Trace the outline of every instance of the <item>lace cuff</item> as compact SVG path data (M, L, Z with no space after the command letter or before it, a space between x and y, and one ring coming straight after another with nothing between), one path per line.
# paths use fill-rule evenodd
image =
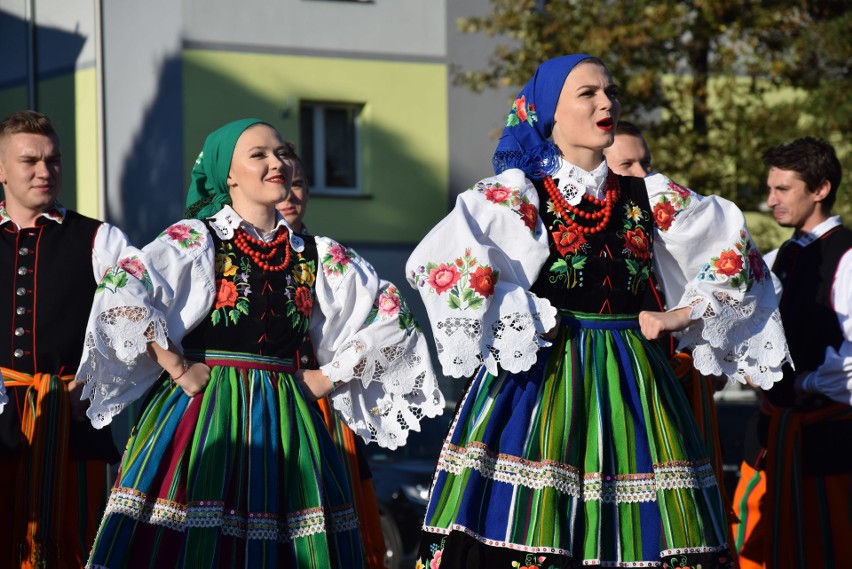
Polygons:
M393 450L406 443L409 430L420 431L420 420L424 417L435 417L443 412L444 398L438 389L422 336L412 334L407 345L396 345L380 348L368 348L361 340L354 340L343 346L334 361L320 368L334 383L343 382L330 396L334 407L349 427L368 442L375 442L381 446ZM366 402L374 402L370 407Z
M130 391L140 395L150 386L128 380L139 363L139 355L146 354L148 342L155 342L164 348L168 348L168 332L165 319L157 312L144 307L121 306L109 309L92 318L85 342L83 357L77 375L78 381L85 381L82 397L89 397L91 404L87 411L87 415L96 429L109 424L123 408L126 397L118 397ZM142 364L157 365L146 357Z
M434 327L436 346L445 374L455 377L468 377L474 374L481 365L485 365L490 374L497 375L499 366L512 373L522 372L532 367L536 361L539 348L550 344L538 336L555 326L557 311L548 301L525 291L517 290L510 294L498 305L509 310L514 306L518 309L501 313L492 324L488 325L478 318L450 317L436 323ZM524 295L525 303L513 302L509 298Z
M770 309L760 305L758 296L748 295L741 301L722 291L715 291L710 296L695 289L689 289L680 306L691 306L690 316L697 320L681 334L679 349L691 348L695 367L705 375L726 375L742 383L746 383L746 377L755 386L768 389L783 376L781 368L785 361L791 363L781 320L777 309Z

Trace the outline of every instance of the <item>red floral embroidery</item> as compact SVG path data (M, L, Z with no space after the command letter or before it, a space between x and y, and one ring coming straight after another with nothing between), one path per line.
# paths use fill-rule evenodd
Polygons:
M297 310L304 315L310 315L312 310L313 302L311 293L309 288L305 287L300 287L296 289L294 298Z
M494 294L494 289L496 282L491 267L480 266L470 276L470 283L473 290L485 298L487 298Z
M531 231L535 229L538 217L538 213L537 209L533 204L527 203L521 203L519 207L519 212L524 223Z
M743 269L743 260L740 254L733 250L729 250L722 253L719 258L714 264L718 273L730 277L738 274Z
M759 282L763 280L765 276L764 269L764 264L761 256L757 248L751 247L748 252L748 259L751 270L755 280Z
M518 118L521 122L527 121L528 115L527 116L525 96L521 95L515 102L515 105Z
M646 260L650 258L649 241L642 227L636 227L635 230L628 230L625 234L625 245L632 253L637 260Z
M502 204L509 201L514 193L518 192L512 188L504 186L493 186L485 189L485 196L487 200L497 204Z
M235 283L229 280L223 279L217 279L217 291L215 309L218 309L224 307L234 307L236 301L239 295Z
M670 180L668 184L668 188L676 193L682 199L689 198L691 194L689 190L683 186L680 185Z
M557 249L562 256L569 254L577 253L586 241L585 235L579 233L566 226L560 226L558 229L552 232L552 237Z
M427 281L432 288L439 294L443 293L453 287L460 277L460 273L454 264L448 265L442 262L438 267L430 271Z
M654 206L653 210L653 214L656 225L662 230L668 230L674 220L675 213L675 209L672 203L668 201L661 201Z

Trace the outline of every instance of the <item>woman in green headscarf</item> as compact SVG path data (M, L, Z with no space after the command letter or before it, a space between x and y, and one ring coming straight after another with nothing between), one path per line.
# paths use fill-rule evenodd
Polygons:
M437 415L443 406L424 341L394 286L378 278L371 266L357 254L327 238L295 236L274 206L288 195L291 174L284 144L275 128L255 118L232 122L209 135L193 169L185 219L171 226L144 249L129 249L100 282L89 323L86 347L78 376L92 402L88 414L95 427L104 425L127 404L154 387L131 437L88 563L94 567L156 566L211 567L361 567L363 556L357 519L340 461L319 415L310 408L310 401L330 393L337 413L362 437L391 448L404 444L408 429L419 429L419 417ZM319 369L295 370L292 357L307 332L317 348Z

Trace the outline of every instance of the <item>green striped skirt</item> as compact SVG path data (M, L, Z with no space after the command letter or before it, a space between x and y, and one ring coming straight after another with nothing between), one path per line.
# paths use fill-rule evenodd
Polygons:
M322 420L306 401L291 374L292 362L246 354L205 352L202 356L187 355L211 365L211 379L203 393L190 399L171 379L164 380L152 394L138 423L132 433L87 566L97 568L224 567L361 567L363 559L356 517L345 472Z
M713 471L687 401L660 347L640 334L637 317L567 313L553 347L541 350L537 364L526 373L491 375L483 370L472 380L459 407L439 459L423 530L419 563L427 568L439 561L442 569L461 567L571 567L587 565L609 567L728 567L731 562L726 542L726 520Z

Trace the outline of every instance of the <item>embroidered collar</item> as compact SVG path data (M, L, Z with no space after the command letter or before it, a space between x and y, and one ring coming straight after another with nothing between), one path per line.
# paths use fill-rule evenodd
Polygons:
M61 224L64 221L67 211L62 205L57 202L55 202L53 206L39 215L39 217ZM0 202L0 226L8 222L12 222L19 230L21 229L12 219L5 208L6 202Z
M794 236L790 241L804 247L818 240L829 231L842 224L839 215L828 218L828 219L819 224L811 231L798 236Z
M304 240L293 232L281 214L276 212L277 219L276 224L272 230L264 235L260 235L254 226L243 220L235 210L230 205L225 205L221 210L208 219L212 228L213 228L219 238L223 240L232 240L235 230L241 227L251 236L266 241L272 240L277 230L283 225L288 229L290 236L290 245L296 251L301 253L304 249Z
M587 193L599 199L605 195L605 185L608 172L608 168L605 159L594 171L589 172L560 158L560 166L552 176L563 196L569 204L577 206L580 202L583 194Z

